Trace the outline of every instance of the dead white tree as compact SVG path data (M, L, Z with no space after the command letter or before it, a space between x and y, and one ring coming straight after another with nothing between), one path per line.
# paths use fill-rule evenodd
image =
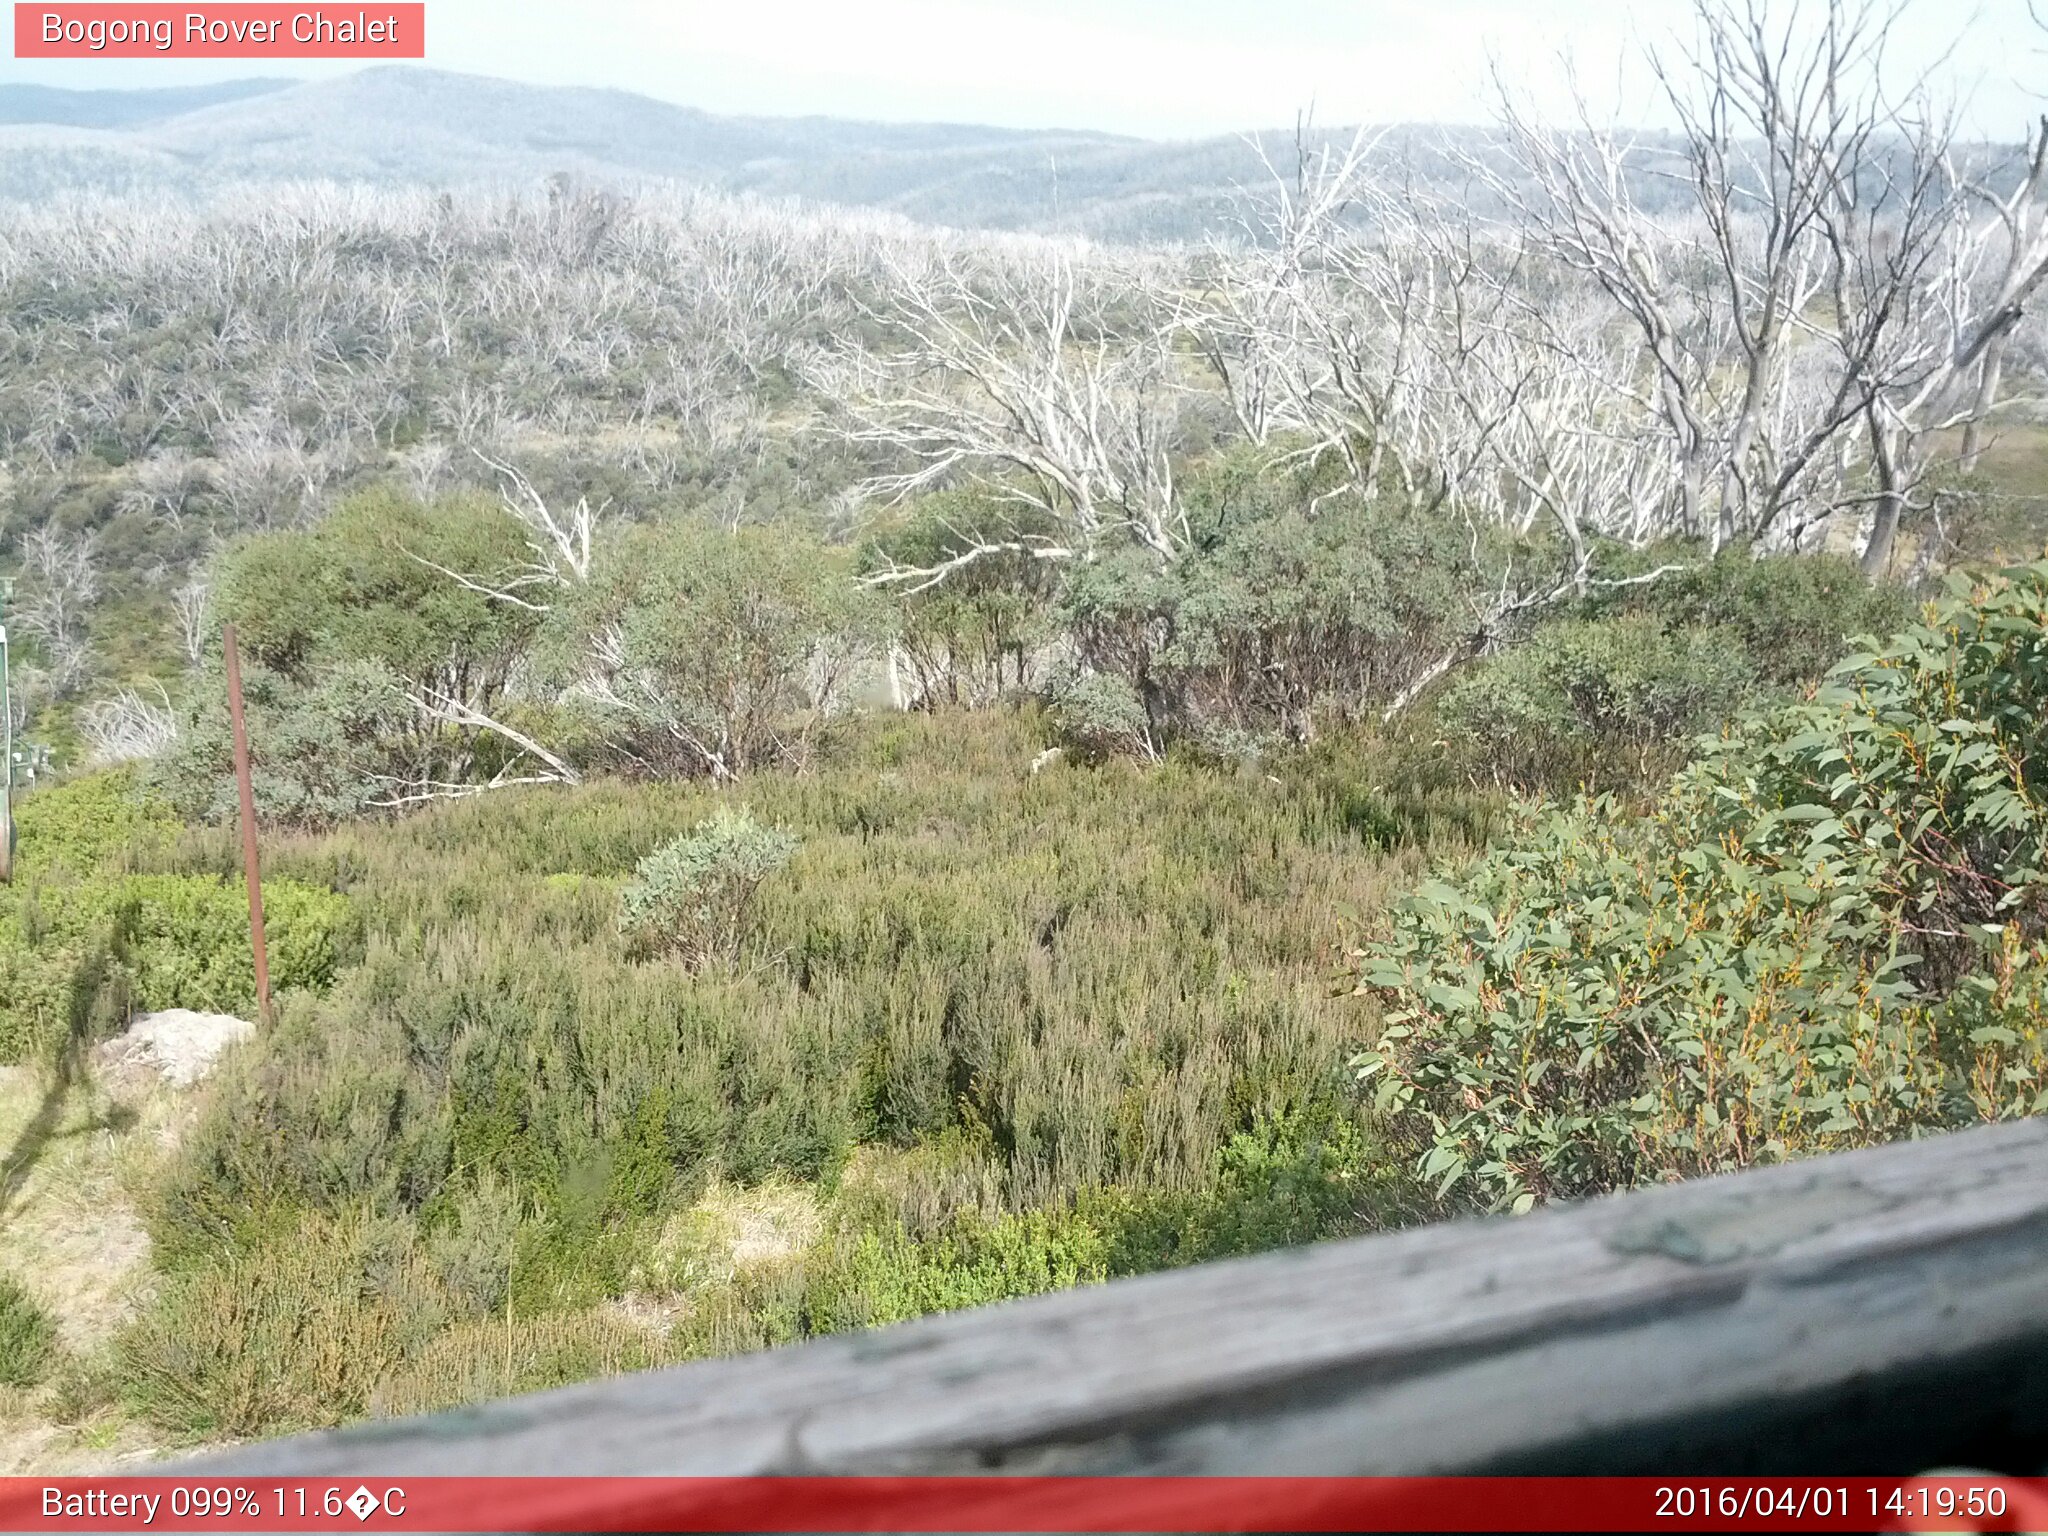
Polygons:
M158 758L178 741L177 715L168 695L160 684L152 684L158 697L153 701L135 689L122 689L110 697L88 705L79 715L79 731L87 749L87 761L95 766Z
M87 625L100 589L99 544L97 532L68 532L46 523L26 534L20 544L25 578L14 611L21 628L37 638L51 686L60 695L68 692L84 678L89 658Z
M573 508L557 512L523 472L510 463L473 448L472 453L499 477L501 504L526 532L529 557L495 573L462 573L408 549L403 551L409 558L469 590L531 612L544 613L550 610L549 594L588 578L594 551L595 532L609 504L592 507L586 497L580 497Z
M1328 306L1332 286L1358 273L1341 260L1330 270L1331 233L1356 220L1361 202L1379 201L1382 214L1394 205L1374 197L1363 173L1381 136L1359 130L1345 145L1317 134L1306 116L1296 123L1291 173L1276 167L1262 138L1246 139L1267 174L1265 184L1247 193L1230 241L1212 241L1199 281L1180 303L1179 320L1219 384L1246 439L1264 446L1278 430L1312 430L1320 392L1357 376L1356 348L1345 343L1346 326L1335 318L1346 306ZM1330 432L1326 446L1337 449L1349 431Z
M122 504L164 521L174 528L181 527L186 509L200 483L196 462L190 454L181 450L158 450L137 464L122 495Z
M887 351L852 341L809 362L810 380L840 408L835 427L844 439L903 467L884 470L863 484L862 496L893 502L956 478L973 479L1052 530L989 538L985 530L964 531L961 552L927 568L888 568L871 578L876 584L916 591L989 554L1008 551L1050 561L1082 558L1113 540L1131 540L1165 563L1178 557L1192 537L1175 491L1175 423L1183 392L1170 342L1174 321L1158 302L1159 288L1137 275L1087 267L1057 248L974 264L947 250L922 267L892 265L884 298L870 316L894 338Z
M1582 114L1569 132L1539 123L1502 90L1503 118L1520 163L1512 169L1471 158L1529 237L1596 284L1637 338L1656 419L1678 466L1676 528L1721 548L1732 542L1795 543L1839 511L1870 509L1864 568L1884 568L1902 515L1917 499L1935 437L1959 428L1973 460L1983 422L1997 405L2005 346L2048 267L2040 139L2030 140L2023 173L1994 186L1956 166L1950 128L1921 76L1897 91L1884 80L1884 53L1896 11L1853 0L1796 8L1763 0L1696 0L1697 44L1650 57L1680 130L1673 145L1617 137ZM1644 209L1638 189L1678 181L1685 187L1689 227ZM1628 375L1611 380L1619 397L1632 391Z
M1533 611L1601 584L1591 557L1597 535L1643 543L1666 529L1661 513L1671 482L1664 445L1640 426L1642 395L1614 392L1629 368L1603 313L1586 303L1571 274L1510 233L1482 227L1454 193L1429 194L1375 161L1379 140L1315 141L1303 131L1291 174L1276 173L1239 278L1213 281L1208 308L1183 306L1191 330L1219 329L1224 339L1198 342L1202 355L1275 382L1273 420L1299 445L1292 454L1341 459L1350 491L1410 518L1449 519L1467 529L1470 553L1465 572L1469 621L1440 655L1422 659L1387 711L1397 714L1446 672L1503 641ZM1557 556L1528 561L1494 531L1525 535L1540 523L1555 532Z
M324 488L340 471L347 455L341 446L315 438L280 410L264 406L238 412L223 426L207 469L211 481L240 526L262 528L304 526L320 511Z
M1594 282L1637 337L1648 386L1642 392L1669 443L1676 469L1674 531L1708 538L1713 548L1763 535L1784 512L1784 499L1807 460L1855 415L1854 401L1836 401L1768 477L1757 467L1758 438L1780 404L1799 318L1822 293L1827 271L1818 227L1824 203L1841 180L1858 175L1887 116L1874 76L1888 18L1833 0L1817 28L1771 14L1763 0L1697 0L1698 42L1669 54L1652 51L1651 65L1680 127L1675 145L1618 134L1595 123L1581 95L1578 122L1567 130L1542 123L1501 86L1501 117L1517 156L1512 168L1476 155L1468 161L1511 211L1519 228L1560 262ZM1641 188L1680 181L1696 240L1642 204Z
M196 669L202 665L214 633L210 582L203 576L194 576L179 587L173 595L172 604L182 648L188 668Z
M1465 476L1453 448L1466 442L1462 431L1425 449L1427 378L1444 342L1456 347L1465 339L1452 334L1462 284L1471 272L1473 249L1446 238L1441 212L1412 185L1386 179L1374 158L1382 137L1356 133L1347 143L1315 142L1306 124L1297 129L1292 175L1267 165L1271 185L1257 226L1263 276L1245 289L1256 307L1221 311L1225 326L1247 334L1248 371L1272 380L1278 421L1307 440L1306 454L1339 456L1354 487L1368 496L1384 492L1390 480L1408 500L1439 506Z
M1837 274L1828 336L1858 397L1869 463L1871 524L1861 558L1866 574L1888 570L1906 515L1932 505L1925 484L1943 437L1960 429L1959 466L1975 468L1986 423L2000 402L2009 343L2048 276L2048 119L2041 120L2003 189L1961 164L1945 123L1921 124L1895 176L1873 187L1841 187L1828 211L1825 227Z
M475 456L499 476L503 506L528 530L533 572L560 585L589 578L595 532L607 509L604 503L593 509L586 497L579 497L574 506L561 513L551 507L526 475L511 464L474 449Z
M1989 264L1992 276L1978 323L1958 355L1968 358L1974 349L1976 376L1969 420L1965 424L1959 462L1964 473L1975 472L1983 444L1982 429L2000 400L2008 353L2048 273L2048 115L2038 120L2025 155L2025 174L2003 196L1983 178L1973 178L1967 186L1989 212L1981 246L1996 253Z
M460 798L494 789L544 783L581 783L581 774L570 763L526 733L487 712L454 689L427 684L408 689L405 696L426 721L475 732L489 732L512 744L519 751L490 780L481 782L422 779L385 781L393 797L379 803L400 805L441 798ZM530 757L541 766L533 771L519 772Z

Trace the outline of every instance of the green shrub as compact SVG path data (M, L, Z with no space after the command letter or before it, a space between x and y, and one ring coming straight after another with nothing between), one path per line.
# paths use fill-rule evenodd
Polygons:
M68 899L64 889L36 889L0 898L0 1063L47 1062L73 1044L115 1032L128 1018L134 998L133 975L126 961L121 909L106 886L99 886L91 903Z
M17 863L14 877L17 889L42 875L61 870L76 878L113 867L120 859L164 844L177 829L177 820L170 807L139 784L132 769L124 767L85 776L22 796L16 803Z
M1818 681L1839 658L1854 635L1893 633L1914 619L1914 601L1901 587L1865 578L1854 560L1824 553L1752 555L1737 546L1708 561L1682 548L1641 551L1613 563L1612 574L1625 575L1633 564L1649 569L1675 559L1683 567L1652 582L1599 589L1580 605L1580 616L1594 618L1635 615L1651 618L1672 635L1695 629L1721 633L1739 650L1752 674L1766 686L1789 690Z
M57 1332L54 1320L13 1278L0 1273L0 1385L23 1387L34 1386L44 1378L57 1352Z
M1193 546L1166 566L1142 551L1121 552L1076 565L1068 574L1058 610L1079 661L1089 672L1119 679L1142 705L1149 735L1215 739L1222 732L1307 742L1334 725L1362 718L1397 695L1441 652L1468 639L1472 616L1465 595L1493 558L1491 550L1475 547L1466 523L1450 517L1391 516L1379 502L1327 483L1331 467L1277 473L1257 455L1243 455L1210 466L1189 485L1186 506Z
M480 679L502 677L539 622L533 610L494 599L445 575L450 570L488 580L532 560L524 528L492 498L470 492L426 505L387 488L351 495L335 512L307 530L258 534L232 546L220 563L213 599L223 618L235 621L246 660L304 683L334 664L371 661L395 675L450 686L466 694Z
M255 1000L246 897L241 883L207 875L103 875L79 883L41 882L25 892L0 898L0 1062L42 1059L68 1041L97 1039L123 1027L131 1011L179 1007L251 1015ZM355 951L360 928L346 896L287 879L264 881L267 937L274 988L324 990Z
M964 1213L940 1232L915 1238L901 1229L854 1233L806 1267L798 1325L803 1336L878 1326L914 1317L1064 1288L1106 1278L1108 1244L1097 1223L1053 1210L1038 1210L988 1219Z
M721 809L686 835L659 848L636 865L635 879L621 891L622 927L632 941L648 951L677 954L690 968L736 959L747 935L747 915L762 881L786 866L798 847L798 838L782 829L762 827L746 809Z
M256 1221L207 1261L172 1271L156 1303L117 1336L111 1362L117 1391L131 1407L168 1434L195 1439L282 1433L374 1415L423 1412L661 1363L660 1342L645 1329L598 1310L526 1312L503 1288L508 1249L496 1252L494 1275L484 1250L517 1230L496 1225L509 1211L491 1194L482 1226L461 1223L467 1247L422 1240L410 1218L378 1218L358 1209L338 1216Z
M430 721L413 701L414 695L450 696L486 713L502 711L511 675L540 624L530 607L494 600L448 573L470 573L486 581L525 567L532 557L519 522L487 498L460 495L428 507L387 490L353 495L331 516L309 530L269 533L242 540L220 559L214 603L238 625L255 796L265 820L317 827L390 806L396 785L484 783L516 756L517 748L487 728ZM153 768L159 790L189 819L228 822L237 808L222 663L212 660L188 689L178 742Z
M1359 1068L1378 1083L1378 1104L1422 1143L1418 1168L1444 1195L1501 1207L1887 1140L1905 1133L2048 1109L2048 806L2048 562L2008 572L1975 591L1957 588L1926 622L1840 664L1816 700L1747 718L1675 779L1653 815L1634 819L1605 799L1533 818L1523 834L1458 876L1426 882L1396 914L1391 935L1364 952L1362 988L1385 1000L1384 1031Z
M1526 642L1468 672L1448 685L1436 707L1446 729L1467 741L1496 780L1528 787L1598 780L1640 781L1678 767L1699 735L1717 728L1757 691L1754 670L1737 633L1731 629L1665 629L1652 615L1628 614L1613 618L1567 620L1543 626Z
M1124 678L1112 674L1066 671L1056 677L1048 690L1049 721L1054 742L1083 760L1098 761L1116 756L1156 762L1161 749L1154 727L1134 686Z
M255 1005L247 896L242 882L201 875L131 876L118 887L124 938L138 1004L146 1009L181 1008L250 1015ZM263 881L267 952L273 988L324 991L353 952L357 934L356 918L345 895L287 879Z
M1034 556L1030 538L1054 533L1046 520L977 492L946 491L921 498L907 516L875 529L862 552L862 575L897 569L930 570L961 558L978 545L1018 545L973 559L934 584L916 580L896 584L897 629L895 641L913 701L923 707L989 703L1007 687L1025 688L1033 681L1036 654L1052 635L1051 608L1056 596L1059 562Z
M654 1329L608 1310L464 1321L440 1334L378 1384L372 1405L377 1414L394 1416L429 1413L665 1364L668 1351Z
M274 1028L223 1064L147 1211L167 1298L129 1396L178 1433L213 1433L149 1360L173 1337L214 1341L169 1359L254 1419L273 1412L297 1423L423 1406L1359 1229L1405 1211L1343 1069L1351 1006L1329 992L1331 911L1376 900L1411 859L1365 853L1324 772L1275 763L1277 784L1184 761L1030 776L1040 725L1027 710L899 715L855 724L805 772L761 771L744 782L754 821L802 835L789 877L763 879L746 910L750 940L777 965L620 965L619 886L652 854L740 804L738 787L608 782L557 792L511 792L279 842L270 859L279 879L345 884L365 930L361 961L321 997L289 996ZM741 1262L730 1249L671 1271L649 1263L664 1233L690 1224L711 1182L804 1184L816 1218L778 1257ZM367 1211L408 1237L402 1273L434 1320L430 1336L394 1333L383 1303L332 1234ZM314 1337L360 1344L377 1368L320 1391L301 1375L230 1367L234 1350L281 1348L286 1307ZM869 1198L866 1170L914 1166L901 1197ZM298 1248L327 1252L319 1294ZM270 1295L260 1328L233 1296Z
M1433 852L1462 851L1487 845L1505 823L1513 802L1507 791L1474 778L1434 731L1434 721L1413 714L1384 726L1333 733L1307 751L1276 760L1272 771L1322 800L1333 816L1367 848L1383 852L1412 848Z
M860 1328L1234 1255L1258 1252L1354 1232L1384 1214L1385 1186L1373 1177L1374 1150L1354 1120L1328 1102L1266 1119L1229 1139L1202 1185L1179 1191L1131 1184L1081 1190L1034 1210L1006 1212L968 1203L934 1211L921 1220L885 1198L842 1195L837 1225L806 1251L736 1277L733 1290L684 1323L678 1349L686 1353L762 1345Z
M427 1253L437 1275L452 1296L475 1311L489 1313L501 1306L510 1290L524 1212L516 1192L498 1178L488 1173L456 1194L452 1202L452 1215L427 1236Z
M552 680L575 690L628 748L625 763L720 779L775 765L801 766L824 726L843 710L852 664L876 649L889 624L883 604L856 583L842 554L787 529L727 531L681 522L634 528L612 542L585 580L562 595L550 618L542 652Z
M1029 776L1038 734L1030 718L993 713L901 716L863 723L813 773L760 773L745 788L757 818L803 837L802 878L765 880L748 910L759 947L781 963L690 973L671 965L620 965L614 880L734 799L708 786L592 784L567 793L509 792L285 846L272 859L279 877L346 881L365 927L364 960L323 999L285 1008L276 1028L214 1082L205 1115L182 1144L152 1228L163 1254L196 1260L235 1233L244 1211L276 1204L421 1211L443 1190L490 1172L539 1220L583 1209L588 1229L684 1203L714 1168L731 1181L829 1176L860 1143L908 1146L956 1127L992 1138L1004 1203L1019 1210L1085 1187L1120 1183L1192 1188L1210 1179L1220 1147L1266 1112L1339 1093L1347 1005L1327 993L1330 911L1371 900L1395 878L1362 852L1320 782L1275 785L1170 762L1157 769Z
M432 776L436 740L420 733L420 713L408 699L404 680L377 659L351 659L328 663L304 680L252 660L244 664L243 677L253 796L262 823L318 828L374 812L390 798L389 782ZM222 676L215 670L198 678L175 746L152 765L153 784L182 816L196 822L232 824L239 813L231 731Z
M1700 735L1716 733L1743 708L1789 699L1819 680L1855 634L1891 631L1911 619L1911 603L1898 588L1866 582L1852 561L1824 555L1753 556L1737 550L1707 561L1682 547L1615 556L1617 572L1651 560L1687 562L1653 582L1597 589L1499 653L1457 674L1436 699L1436 718L1469 771L1528 792L1563 792L1584 786L1619 788L1653 783L1682 766Z

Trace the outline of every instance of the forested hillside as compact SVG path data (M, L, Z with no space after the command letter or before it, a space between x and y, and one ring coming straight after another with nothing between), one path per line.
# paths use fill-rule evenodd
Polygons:
M1235 207L1239 237L1152 244L939 229L892 215L564 177L518 192L349 184L61 199L0 222L0 500L17 733L48 748L0 900L1 1428L11 1463L39 1466L413 1410L1402 1222L1497 1211L2040 1111L2048 1062L2048 438L2034 415L2048 357L2048 123L1987 151L1825 49L1788 77L1775 39L1708 5L1717 51L1669 72L1678 139L1560 131L1504 107L1483 155L1450 135L1422 176L1403 136L1308 137ZM279 1006L200 1082L139 1081L106 1054L133 1016L176 1008L254 1018L221 636L238 631Z

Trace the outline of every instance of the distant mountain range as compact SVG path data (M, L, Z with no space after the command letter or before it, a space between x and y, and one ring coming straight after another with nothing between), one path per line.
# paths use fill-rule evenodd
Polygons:
M615 90L543 87L433 70L389 66L319 81L250 80L186 89L83 91L0 83L0 198L38 199L70 189L195 191L220 182L325 179L433 186L532 185L556 173L615 183L661 179L896 211L921 221L985 228L1059 228L1120 240L1185 236L1214 225L1230 208L1237 187L1264 177L1256 155L1241 138L1160 143L1086 131L1025 131L951 124L901 125L828 119L721 116Z
M0 124L37 124L93 128L132 128L153 124L198 108L288 89L298 82L283 78L256 78L196 86L119 90L77 90L22 83L0 83Z
M622 186L663 181L892 211L922 222L970 228L1076 232L1115 242L1191 239L1231 227L1245 188L1264 185L1271 175L1247 136L1158 142L1089 131L1032 131L957 124L890 124L815 117L781 118L718 115L617 90L544 87L423 68L386 66L319 81L252 79L188 88L85 91L0 82L0 200L39 201L77 191L198 193L224 183L324 180L390 185L529 189L556 175ZM1490 130L1402 127L1387 147L1415 182L1485 206L1447 142L1486 156L1499 153ZM1644 207L1682 206L1688 183L1669 138L1646 141L1667 153L1635 164L1629 193ZM1995 185L2009 185L2017 164L2008 146L1966 146ZM1291 130L1260 134L1276 166L1289 167L1294 151Z

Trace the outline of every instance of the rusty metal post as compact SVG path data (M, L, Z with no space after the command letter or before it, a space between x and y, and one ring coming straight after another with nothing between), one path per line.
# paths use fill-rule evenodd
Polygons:
M258 1016L265 1025L271 1022L271 1003L253 790L244 715L244 706L235 627L231 622L224 626L224 646L235 770L237 779L245 877L248 894Z

